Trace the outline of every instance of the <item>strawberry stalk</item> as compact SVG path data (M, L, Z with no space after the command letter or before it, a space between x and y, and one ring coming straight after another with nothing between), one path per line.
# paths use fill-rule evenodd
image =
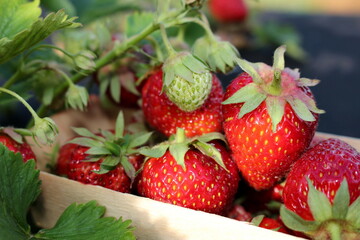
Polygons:
M40 118L33 108L22 97L16 93L8 89L1 87L0 88L0 92L3 92L8 94L16 98L26 107L33 117L34 123L33 130L32 128L31 134L33 137L36 143L38 143L37 140L38 140L43 144L52 144L54 141L58 133L58 129L54 121L51 119L47 117L43 118Z

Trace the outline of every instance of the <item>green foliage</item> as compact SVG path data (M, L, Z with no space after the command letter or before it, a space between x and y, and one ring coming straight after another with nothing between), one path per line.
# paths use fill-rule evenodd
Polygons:
M1 144L0 145L0 226L2 239L15 240L26 239L30 232L30 227L26 219L27 212L30 206L38 196L40 192L39 170L35 170L35 163L33 160L23 163L22 158L20 154L15 154Z
M37 198L41 191L40 187L41 183L39 179L39 170L35 169L35 161L31 160L24 163L20 154L14 153L0 143L0 219L1 239L14 240L30 239L32 233L26 217L30 206ZM63 240L100 239L135 239L131 225L131 221L127 220L117 219L110 217L103 217L106 207L98 206L94 200L84 204L72 204L62 214L53 228L40 230L32 239L54 239Z

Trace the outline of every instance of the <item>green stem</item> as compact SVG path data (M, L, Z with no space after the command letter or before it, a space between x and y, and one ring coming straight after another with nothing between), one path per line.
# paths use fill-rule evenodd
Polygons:
M278 96L280 95L282 91L281 82L281 70L275 69L274 70L274 74L273 79L269 87L269 93L273 95Z
M21 96L14 92L8 89L1 87L0 86L0 91L3 92L7 93L7 94L11 95L19 100L28 110L31 114L35 123L41 119L32 107L28 104L26 100L24 100Z
M177 52L176 51L172 46L168 38L165 27L163 24L160 24L160 29L163 42L168 53L169 57L176 55Z
M331 222L327 224L326 228L330 236L331 240L340 240L342 239L341 235L342 231L341 232L341 227L338 223L334 222Z
M181 143L185 141L186 139L185 130L181 128L177 128L177 130L175 136L175 142L177 143Z
M8 88L13 85L13 84L17 82L17 81L21 75L21 69L20 71L16 71L11 77L12 78L8 79L9 80L5 82L2 87L4 88Z

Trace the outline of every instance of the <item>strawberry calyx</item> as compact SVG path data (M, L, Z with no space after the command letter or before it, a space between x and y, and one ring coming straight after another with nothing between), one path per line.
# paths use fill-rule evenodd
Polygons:
M239 56L239 52L230 42L218 40L216 37L210 37L206 35L206 36L197 39L193 46L193 54L201 59L204 59L209 66L212 71L217 72L227 73L234 68L236 64L236 60Z
M275 133L278 123L282 120L284 113L285 105L289 104L299 118L305 121L315 121L314 113L320 114L325 112L317 107L315 101L312 97L306 94L301 88L316 85L320 81L306 78L301 78L298 69L294 69L285 68L284 54L287 48L283 45L275 50L273 66L269 66L263 63L252 63L240 58L236 60L239 66L248 74L252 77L253 82L244 86L223 102L222 104L227 104L244 103L241 108L238 117L241 118L246 114L254 110L265 100L266 106L272 122L272 129Z
M215 132L204 134L200 136L196 136L191 138L187 138L185 134L185 130L181 128L177 128L176 133L170 136L168 140L158 144L152 147L146 146L139 149L139 153L147 157L145 161L150 158L159 158L163 156L168 150L179 165L186 171L185 162L185 155L188 150L192 147L198 150L203 153L203 154L212 158L223 168L228 171L222 159L221 153L213 146L210 142L214 140L220 140L226 142L224 135L220 133Z
M85 161L90 162L96 162L102 160L100 164L100 169L92 172L100 174L104 174L114 169L119 164L123 167L128 177L133 181L135 178L136 172L134 167L130 162L128 156L134 154L139 154L138 150L140 146L144 145L150 138L153 132L140 132L133 134L125 134L124 125L124 116L122 112L120 112L117 118L115 126L115 131L100 130L100 134L95 134L85 128L72 128L79 136L67 142L90 148L86 152L88 155Z
M315 239L330 239L334 240L347 239L357 239L360 235L360 219L359 215L360 207L360 196L350 205L350 195L346 178L342 181L336 193L332 204L324 193L316 189L310 179L308 177L307 180L309 189L307 202L314 219L313 221L309 220L305 220L301 217L287 208L283 204L280 209L280 215L282 220L287 227L293 230L302 232Z

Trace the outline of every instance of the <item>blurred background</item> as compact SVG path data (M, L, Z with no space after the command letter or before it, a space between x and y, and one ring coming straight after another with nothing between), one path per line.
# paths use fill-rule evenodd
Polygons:
M205 11L214 30L219 36L232 42L239 50L242 57L253 62L264 62L271 65L273 52L280 44L287 44L286 66L292 68L299 68L302 77L321 79L320 84L312 88L319 107L327 112L321 116L318 131L360 138L360 46L360 0L220 0L220 3L239 1L244 1L247 13L240 19L229 21L222 21L215 17L207 4L205 7ZM52 12L64 7L69 15L80 16L78 21L85 24L99 18L128 10L134 9L134 5L138 4L147 5L143 1L137 0L130 1L124 0L42 0L42 6ZM30 114L20 105L8 107L0 112L0 126L12 125L19 128L25 125ZM236 69L226 75L220 75L225 86L242 70ZM8 67L0 66L0 78L6 79L11 74ZM30 99L30 102L36 105L36 100ZM193 35L197 31L193 31L188 34Z

